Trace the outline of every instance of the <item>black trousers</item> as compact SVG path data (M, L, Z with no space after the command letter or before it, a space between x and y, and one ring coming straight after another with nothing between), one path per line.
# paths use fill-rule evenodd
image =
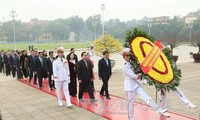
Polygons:
M105 91L105 94L108 98L109 97L108 86L108 84L109 78L102 78L102 80L103 84L101 89L100 94L104 94Z
M42 85L43 81L43 74L41 73L37 73L39 86L40 88L44 85Z
M82 99L83 94L85 89L87 89L88 93L89 93L90 99L95 99L92 88L92 82L90 81L85 82L81 81L83 82L79 84L79 96L78 94L79 99Z
M7 64L6 67L6 74L7 76L10 75L11 69L10 64Z
M12 74L14 78L16 75L16 67L12 66L11 70L12 68Z
M36 72L32 70L34 69L30 69L29 76L29 82L30 84L33 77L33 73ZM34 74L34 84L36 84L37 80L37 74Z
M34 78L34 84L37 84L37 80L38 76L37 78L37 73L35 73Z
M4 63L2 61L0 64L0 72L3 73L4 65L3 67Z
M53 79L52 81L52 76L51 78L52 74L49 74L48 77L49 88L51 88L55 87L55 83Z
M16 70L17 72L17 79L22 79L23 76L22 75L21 70L18 66Z
M28 77L28 73L27 68L22 68L23 74L26 79Z

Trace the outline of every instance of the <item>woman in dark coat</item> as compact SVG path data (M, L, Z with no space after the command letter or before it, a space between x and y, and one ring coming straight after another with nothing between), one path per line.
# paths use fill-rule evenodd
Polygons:
M77 75L77 67L76 62L74 57L74 53L70 53L69 55L70 57L68 59L69 64L70 76L69 91L69 92L72 97L76 97L77 91L77 83L76 79Z

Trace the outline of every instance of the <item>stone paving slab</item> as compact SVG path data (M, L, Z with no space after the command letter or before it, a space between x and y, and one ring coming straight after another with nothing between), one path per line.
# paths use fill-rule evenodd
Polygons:
M50 95L35 89L20 82L19 82L10 76L6 77L5 76L4 74L0 73L0 108L3 120L106 120L106 119L99 116L81 108L74 106L70 109L66 107L66 105L62 107L58 107L56 101L56 97L54 97Z

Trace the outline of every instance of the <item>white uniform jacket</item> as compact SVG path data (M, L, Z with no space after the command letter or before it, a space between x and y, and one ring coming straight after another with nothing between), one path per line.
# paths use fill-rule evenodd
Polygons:
M125 78L124 81L124 87L125 91L133 91L138 87L140 86L137 80L138 77L139 76L134 73L134 70L131 64L129 64L131 63L126 61L123 66L122 68L122 72L123 72Z
M53 72L54 80L57 81L68 81L69 84L70 82L70 78L69 65L67 60L63 58L62 57L63 61L62 63L61 58L58 57L58 58L53 61Z

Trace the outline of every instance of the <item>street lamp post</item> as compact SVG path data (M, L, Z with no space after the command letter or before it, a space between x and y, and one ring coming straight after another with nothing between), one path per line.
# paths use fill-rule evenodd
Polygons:
M191 22L188 26L190 30L190 39L189 44L192 45L192 36L191 31L192 33L193 24Z
M17 17L16 12L17 11L12 10L10 16L11 17L13 21L12 20L13 26L13 33L14 45L14 49L16 52L16 44L15 31L15 17Z
M3 40L3 22L0 22L0 33L1 31L0 38L0 42L1 40L3 44L4 41Z
M104 16L105 4L101 4L102 16L102 34L104 38Z
M147 24L147 25L149 29L149 36L151 33L151 28L152 24L150 23Z
M92 22L94 34L94 38L93 38L95 41L96 37L96 29L97 21L98 17L97 19L98 16L92 16Z

